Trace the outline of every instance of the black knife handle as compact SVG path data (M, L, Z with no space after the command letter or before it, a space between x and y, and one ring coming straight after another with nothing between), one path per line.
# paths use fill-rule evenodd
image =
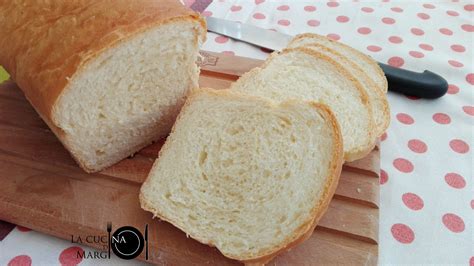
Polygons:
M406 70L381 63L379 63L388 81L388 90L416 97L432 99L441 97L448 91L448 83L444 78L437 74L427 70L421 73Z

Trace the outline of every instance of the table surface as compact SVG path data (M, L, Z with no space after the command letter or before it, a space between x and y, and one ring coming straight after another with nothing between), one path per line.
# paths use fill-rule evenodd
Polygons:
M472 223L474 203L472 163L474 66L472 49L474 41L474 6L472 1L442 1L420 2L396 1L382 2L378 1L362 2L343 1L335 2L312 1L240 0L184 0L185 4L199 11L204 15L239 21L293 35L305 32L313 32L329 36L365 52L379 61L416 71L428 69L445 77L450 85L447 95L437 100L416 99L392 93L388 94L391 110L391 124L381 141L381 194L379 264L443 264L474 265L473 227ZM0 265L76 264L85 265L97 264L98 260L83 260L75 258L76 251L87 248L0 221ZM202 49L262 59L269 55L267 51L214 34L210 33ZM115 259L101 263L137 265L141 262Z

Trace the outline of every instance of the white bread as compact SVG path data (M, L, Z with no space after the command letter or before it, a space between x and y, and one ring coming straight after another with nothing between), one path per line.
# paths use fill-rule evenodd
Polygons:
M115 163L154 141L168 134L189 89L198 86L199 70L195 63L198 55L199 43L203 41L205 34L205 22L195 13L185 7L177 0L97 1L93 0L75 1L1 1L0 6L0 62L12 76L33 106L85 171L92 172L100 170Z
M312 33L304 33L296 36L288 45L292 47L296 47L308 44L318 44L334 50L344 56L356 65L365 72L374 82L377 86L378 89L387 94L388 84L386 78L382 70L375 60L374 60L369 56L349 46L337 41L332 40L324 36Z
M306 239L312 232L316 224L326 209L338 183L342 162L342 147L340 131L334 117L326 106L302 101L275 102L226 90L218 91L200 88L190 95L140 192L140 200L142 208L151 212L156 216L175 225L191 237L203 243L216 247L227 257L250 263L265 263L277 254Z
M374 124L371 106L366 92L362 87L342 65L323 53L303 47L284 49L280 54L274 53L264 64L261 68L256 68L245 74L231 86L231 89L241 92L278 101L284 101L290 99L306 100L320 102L327 105L334 113L341 128L344 146L344 157L346 161L353 161L361 158L368 154L375 145Z
M289 45L289 48L299 47L303 46L312 49L332 58L348 71L353 78L360 83L367 94L372 108L375 125L375 136L378 137L382 135L388 127L390 119L389 105L386 96L377 86L374 82L362 69L342 55L334 50L322 45L315 43L301 44L297 42Z

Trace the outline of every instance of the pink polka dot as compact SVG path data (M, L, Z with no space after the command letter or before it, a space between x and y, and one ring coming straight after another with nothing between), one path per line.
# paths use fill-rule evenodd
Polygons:
M468 152L469 150L469 146L465 141L458 139L454 139L450 141L449 144L452 150L458 153L464 154Z
M64 249L63 251L62 251L58 259L62 266L73 266L78 264L82 261L82 257L77 256L78 251L79 252L83 252L83 249L79 247L75 246Z
M464 8L466 11L470 11L470 12L474 11L474 4L468 4L464 6Z
M410 125L414 123L414 119L409 115L405 113L398 113L396 116L397 120L402 123L408 125Z
M427 44L420 44L419 47L424 50L428 51L432 51L433 49L433 47L431 45Z
M312 27L316 27L320 25L320 22L317 20L309 20L307 21L307 25L308 25Z
M203 11L201 14L202 16L209 17L213 15L214 14L210 11Z
M265 0L255 0L255 4L258 5L265 2Z
M451 45L451 49L456 52L463 53L461 52L465 52L465 50L466 50L464 46L457 44L453 45Z
M314 6L306 6L305 5L304 10L308 12L313 12L317 10L318 9Z
M436 7L432 4L427 3L422 5L424 6L422 7L429 9L433 9Z
M382 50L382 48L378 46L374 45L369 45L367 48L368 51L374 52L378 52Z
M417 58L423 58L424 56L425 55L421 52L415 51L410 51L409 53L412 57Z
M424 31L422 29L418 28L412 28L411 30L412 34L419 36L420 36L424 35Z
M361 27L357 29L358 33L366 35L371 33L371 29L367 27Z
M474 106L463 106L462 108L465 113L471 116L474 116Z
M417 139L413 139L409 141L408 144L409 149L416 153L425 153L427 150L428 149L426 144L422 141Z
M9 261L7 265L10 266L29 266L33 263L32 262L31 258L27 255L18 255L20 256L16 256Z
M451 122L451 118L446 114L442 113L438 113L434 114L433 117L432 117L434 121L440 124L449 124Z
M474 73L470 73L466 75L466 80L469 84L474 85Z
M446 228L455 233L459 233L464 231L465 227L465 225L463 219L457 215L452 213L448 213L444 215L443 214L442 220L443 224L447 227Z
M403 39L401 37L397 36L390 36L388 40L389 40L389 42L396 44L402 43L403 41Z
M405 244L409 244L413 242L415 237L413 230L408 226L404 224L398 223L399 224L394 224L391 228L391 232L393 237L399 242Z
M218 43L222 44L228 42L229 40L229 38L224 36L218 36L215 38L215 42Z
M471 205L471 209L474 209L474 200L471 200L470 205Z
M394 12L400 13L403 12L403 9L399 7L393 7L390 9Z
M456 173L449 173L445 175L445 180L448 185L454 188L459 189L464 188L466 184L466 182L464 178L460 175Z
M339 5L339 3L335 2L328 2L327 5L329 7L338 7Z
M327 37L331 39L336 41L340 40L341 37L337 34L331 33L332 34L328 34Z
M403 66L404 62L404 59L400 57L396 56L389 58L388 63L390 65L394 67L399 67Z
M260 20L261 19L265 19L266 17L264 14L260 13L255 13L253 16L253 18Z
M368 7L365 7L361 8L362 11L367 13L371 13L375 10L372 8Z
M413 193L406 193L402 195L402 200L407 207L412 210L420 210L424 207L424 203L422 199L417 195Z
M465 66L460 62L455 60L448 60L448 63L452 66L458 68Z
M450 16L459 16L459 13L455 11L451 10L448 10L446 13Z
M431 17L427 14L425 13L418 13L417 15L420 19L427 20Z
M442 33L442 34L450 36L454 34L453 33L450 29L444 28L442 28L438 30Z
M401 172L405 173L409 173L413 171L414 169L414 167L412 163L406 159L402 158L398 158L393 161L393 163L394 167Z
M448 85L448 89L447 93L450 94L457 94L459 91L459 87L455 86L457 85L450 84Z
M385 184L388 180L388 175L385 171L381 169L380 172L380 179L379 181L381 185Z
M461 27L464 31L469 32L473 32L474 30L474 25L470 24L463 24Z
M338 16L336 19L337 22L341 23L345 23L349 21L349 18L346 16Z
M241 10L242 10L242 6L237 5L233 5L230 9L232 12L237 12Z
M21 226L17 226L17 229L21 232L27 232L31 231L31 229Z
M380 139L381 137L381 141L385 141L387 139L388 135L385 131L381 136Z
M282 5L278 7L277 10L282 11L287 11L291 8L287 5Z
M220 53L227 55L233 56L236 54L232 51L223 51Z
M288 26L290 25L290 21L285 19L281 19L283 20L279 20L278 23L280 25L284 26Z
M474 256L470 258L469 262L469 266L474 266Z
M388 24L390 25L395 23L395 19L387 17L384 17L382 20L383 23Z

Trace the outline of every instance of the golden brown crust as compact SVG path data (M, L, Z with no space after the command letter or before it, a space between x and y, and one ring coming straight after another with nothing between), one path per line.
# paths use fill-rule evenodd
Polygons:
M390 109L388 101L386 94L379 90L376 90L375 93L376 93L378 98L382 101L382 109L384 120L383 118L383 123L377 126L376 131L375 137L380 137L387 129L390 123Z
M14 80L24 92L27 98L50 126L52 125L52 110L61 93L65 90L73 76L92 59L105 50L134 35L161 24L173 21L190 19L199 22L202 26L201 36L205 36L205 21L196 13L185 7L177 0L110 0L98 1L94 0L50 1L24 1L1 1L0 6L0 47L0 65L4 66Z
M331 43L335 43L340 46L352 51L352 52L357 54L367 63L371 65L383 82L382 86L380 87L377 86L378 89L385 93L387 93L388 87L388 83L385 77L385 75L383 71L374 59L367 55L350 46L340 42L332 40L331 39L321 35L312 33L305 33L297 35L296 35L292 42L300 39L309 38L321 39L323 38L330 41ZM291 41L290 44L291 46Z
M286 251L302 242L310 237L318 222L327 209L337 187L343 163L343 144L339 126L334 115L326 105L312 102L307 102L291 100L280 104L283 105L288 105L296 102L301 103L308 103L331 124L334 134L334 145L329 174L322 196L318 200L311 211L311 215L312 219L300 227L296 232L280 245L275 247L268 251L264 251L262 255L250 260L246 260L243 258L228 256L229 258L239 260L246 264L255 265L261 265L268 262L279 254ZM203 92L220 96L232 98L236 95L243 95L250 99L262 99L258 97L234 92L229 90L217 90L203 88L191 91L180 115L184 113L186 109L193 100L198 94ZM152 212L155 216L174 225L184 231L179 225L160 214L158 210L150 205L143 196L141 191L139 197L142 209ZM192 235L189 236L202 243L211 246L215 245L199 237ZM160 153L168 149L167 141L160 151ZM150 172L152 172L156 165L156 161L155 163ZM147 179L142 187L146 186ZM173 127L172 132L176 129ZM275 106L280 105L275 103Z

